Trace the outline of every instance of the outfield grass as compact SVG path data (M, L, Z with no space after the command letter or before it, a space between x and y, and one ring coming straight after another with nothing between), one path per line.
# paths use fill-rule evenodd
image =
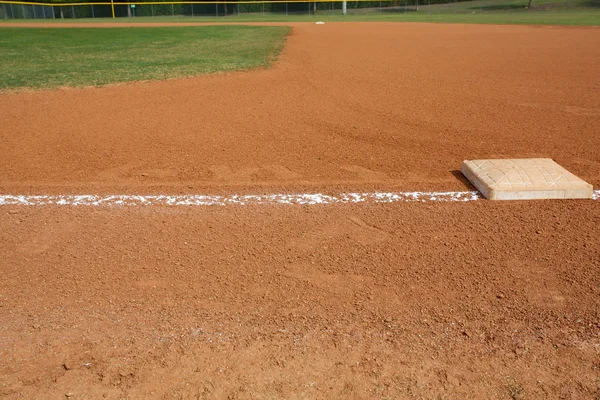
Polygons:
M479 12L475 10L468 13L434 13L428 14L425 7L418 12L409 11L408 13L386 11L357 14L342 15L337 11L332 15L326 12L322 12L316 15L291 15L287 16L280 14L246 14L223 17L174 17L164 16L158 17L120 18L112 20L86 19L53 20L59 22L116 22L130 23L173 22L239 23L250 22L314 22L318 21L333 22L420 22L443 23L494 24L564 25L600 26L600 10L586 10L533 12L520 11L502 12Z
M104 22L117 23L138 23L163 22L174 23L178 22L219 23L272 22L314 22L318 21L333 22L421 22L444 23L495 24L563 25L592 26L600 26L600 10L590 10L548 11L540 12L520 10L512 10L508 12L481 12L474 10L467 13L463 11L456 13L434 13L428 14L424 6L418 13L411 10L405 14L401 12L392 12L384 9L381 13L375 12L360 14L351 14L344 16L337 10L333 15L325 11L321 12L316 15L286 15L279 13L251 13L221 17L199 16L201 17L167 16L107 19L90 19L92 18L41 20L24 19L8 20L12 23L31 23L35 22L52 23L100 23Z
M210 73L254 68L267 66L279 55L290 27L229 26L205 26L201 27L127 28L102 29L90 28L56 29L0 28L0 91L22 88L53 88L65 86L78 86L101 85L120 82L174 78Z

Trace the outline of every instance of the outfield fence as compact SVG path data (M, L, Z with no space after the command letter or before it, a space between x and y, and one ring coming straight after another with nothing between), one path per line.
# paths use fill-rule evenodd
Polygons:
M354 1L332 0L328 1L320 0L315 1L295 0L288 1L272 0L258 0L256 1L208 1L118 2L52 3L9 1L0 1L0 19L56 19L125 17L126 18L167 16L176 17L184 17L209 16L222 18L249 15L258 17L278 15L282 16L299 15L356 15L376 13L399 14L408 16L418 14L464 14L538 12L562 12L577 8L600 8L600 0L474 0L466 1L444 0L400 0L392 1L370 0Z

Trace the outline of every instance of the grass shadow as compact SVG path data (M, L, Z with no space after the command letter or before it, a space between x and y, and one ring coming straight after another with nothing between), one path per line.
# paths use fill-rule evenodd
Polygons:
M412 5L413 8L408 8L404 9L404 7L394 8L387 8L389 9L382 8L381 12L385 14L398 14L418 12L417 11Z
M477 6L470 7L469 9L474 10L488 11L492 12L496 11L517 10L524 10L528 7L524 4L514 4L508 5L504 4L506 5L492 5L479 7Z
M600 8L600 0L587 0L580 3L581 6L591 8Z

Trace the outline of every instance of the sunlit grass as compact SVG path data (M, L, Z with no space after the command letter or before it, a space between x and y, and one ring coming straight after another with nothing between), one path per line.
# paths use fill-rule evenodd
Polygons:
M100 29L92 28L54 29L0 28L0 89L33 88L54 88L64 86L84 86L143 80L163 79L268 66L279 54L290 27L207 26L201 27L124 28Z

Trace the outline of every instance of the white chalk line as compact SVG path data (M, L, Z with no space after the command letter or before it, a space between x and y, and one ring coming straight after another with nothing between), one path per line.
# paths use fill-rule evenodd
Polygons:
M468 202L484 199L477 191L456 192L416 192L398 192L342 193L338 195L330 195L318 193L284 194L248 195L106 195L0 195L0 206L94 206L98 207L131 206L217 206L240 205L300 205L374 203L431 202ZM597 201L600 197L600 190L593 192L593 199Z
M49 206L47 205L66 206L216 206L239 205L306 205L329 204L414 202L453 201L473 201L481 198L478 192L396 192L344 193L337 195L330 195L318 193L283 194L249 195L111 195L102 196L96 195L0 195L0 205Z

